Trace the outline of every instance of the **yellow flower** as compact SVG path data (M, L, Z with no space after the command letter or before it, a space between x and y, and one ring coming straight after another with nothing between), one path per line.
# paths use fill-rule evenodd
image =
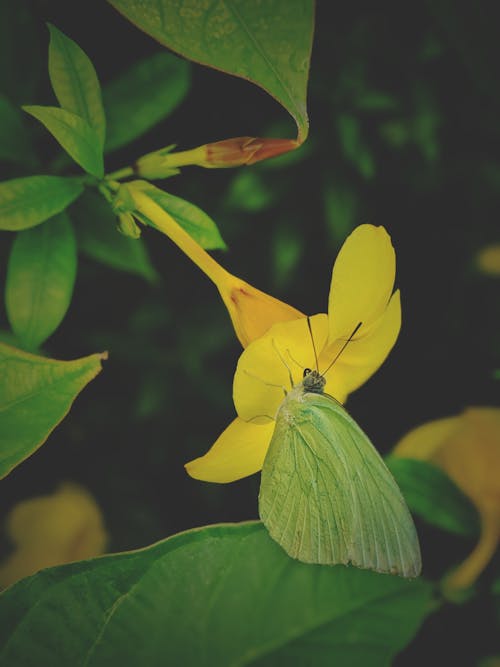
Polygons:
M397 445L393 453L399 456L428 461L442 468L464 493L469 497L476 507L480 516L481 530L479 542L466 560L445 579L444 586L445 593L452 594L470 587L481 573L496 551L500 537L500 409L487 407L468 408L460 415L429 422L408 433Z
M194 165L206 168L225 168L251 165L263 160L277 156L295 149L300 145L296 140L275 138L264 138L244 136L227 139L203 145L186 151L172 152L173 145L138 158L134 168L135 174L145 179L156 179L168 177L175 173L179 167Z
M476 256L477 265L481 272L494 276L500 276L500 244L493 244L483 248Z
M264 334L274 323L296 319L303 316L300 311L259 290L228 272L221 266L188 234L180 227L174 219L147 195L147 187L140 180L125 184L139 214L146 217L151 224L170 238L216 285L231 318L237 336L244 347Z
M187 464L186 469L191 476L201 480L225 483L253 474L261 469L273 433L275 415L287 389L301 380L304 368L315 368L317 353L319 369L327 380L325 391L344 403L348 394L363 384L381 365L396 341L400 329L401 317L399 292L393 293L395 274L395 255L389 236L381 226L361 225L348 237L337 258L333 269L327 314L319 314L310 318L312 340L305 316L287 321L278 321L266 333L252 342L240 356L234 380L233 397L238 417L230 424L207 453ZM326 371L354 331L354 336L331 369Z
M81 487L72 483L63 483L54 494L25 500L16 505L6 518L6 533L15 549L0 566L0 588L6 587L20 579L35 573L40 569L100 555L106 547L107 537L99 507L89 493Z

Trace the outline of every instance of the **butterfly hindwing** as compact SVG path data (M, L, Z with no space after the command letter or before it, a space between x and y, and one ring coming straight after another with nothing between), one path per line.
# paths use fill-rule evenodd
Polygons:
M263 467L259 504L260 515L270 534L291 556L305 562L326 564L351 563L359 567L414 577L420 573L420 552L413 522L397 484L368 438L340 404L327 395L292 391L284 400L277 417L275 429Z

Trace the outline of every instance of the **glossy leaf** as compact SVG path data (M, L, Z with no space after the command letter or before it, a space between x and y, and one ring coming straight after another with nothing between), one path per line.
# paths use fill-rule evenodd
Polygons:
M76 243L73 229L66 213L61 213L43 225L20 232L14 241L8 263L5 295L7 315L12 328L25 348L35 349L45 341L58 327L65 315L71 301L77 266Z
M101 90L95 69L89 58L79 46L55 27L49 24L50 35L49 56L48 61L50 78L54 92L62 108L83 118L96 132L99 138L101 147L104 145L106 122L101 96Z
M34 176L30 177L14 179L0 183L0 229L14 231L25 229L35 226L62 211L82 193L84 187L77 179L54 176Z
M27 133L21 117L21 113L4 95L0 94L0 161L6 161L25 166L32 166L36 163L36 159L28 140Z
M181 533L148 548L43 571L7 590L0 599L0 663L25 666L80 665L162 666L166 665L203 666L307 664L314 665L389 665L393 656L411 639L429 608L430 588L425 582L361 571L354 568L304 565L287 557L258 522L221 525ZM289 652L307 657L305 662L289 662Z
M36 450L66 415L79 392L99 373L105 354L95 354L72 361L58 361L34 355L0 343L0 478L4 476Z
M89 190L72 208L70 214L75 223L75 228L79 249L87 256L101 263L116 269L141 276L151 283L158 281L158 276L150 260L145 243L140 239L130 239L117 231L117 218L112 212L110 206L101 196Z
M97 178L102 178L104 174L103 156L100 140L97 133L85 120L73 113L57 107L32 105L34 106L22 106L25 111L40 121L54 137L75 162L80 165L83 169Z
M423 461L403 458L396 456L388 456L386 460L386 464L395 478L411 510L427 522L442 529L456 534L468 536L476 536L479 531L479 521L477 513L471 502L442 470L431 464Z
M297 123L300 142L306 139L308 131L308 122L306 106L306 96L313 31L314 7L312 0L271 0L258 4L241 0L228 0L216 4L204 3L199 0L186 5L168 0L153 0L146 4L140 0L110 0L111 4L138 27L172 50L194 61L246 79L260 86L279 101L289 112Z
M142 189L147 196L172 216L177 223L193 238L205 249L224 249L226 246L214 221L203 211L193 204L185 200L164 191L150 184L143 182Z
M104 87L103 95L108 122L108 130L106 139L105 150L110 151L118 148L139 137L169 115L183 100L189 90L190 80L190 68L189 63L168 53L160 52L135 64L123 74Z

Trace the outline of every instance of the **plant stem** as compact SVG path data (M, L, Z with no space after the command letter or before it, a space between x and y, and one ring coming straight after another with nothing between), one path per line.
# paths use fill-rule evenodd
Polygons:
M113 180L119 180L133 175L134 171L132 167L125 167L106 175L106 179Z

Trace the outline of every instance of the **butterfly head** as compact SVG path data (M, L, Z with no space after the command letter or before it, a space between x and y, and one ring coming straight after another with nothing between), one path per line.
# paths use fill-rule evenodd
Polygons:
M302 384L304 391L308 392L317 393L323 393L324 387L326 383L326 379L317 370L313 370L306 368L303 373L303 379Z

